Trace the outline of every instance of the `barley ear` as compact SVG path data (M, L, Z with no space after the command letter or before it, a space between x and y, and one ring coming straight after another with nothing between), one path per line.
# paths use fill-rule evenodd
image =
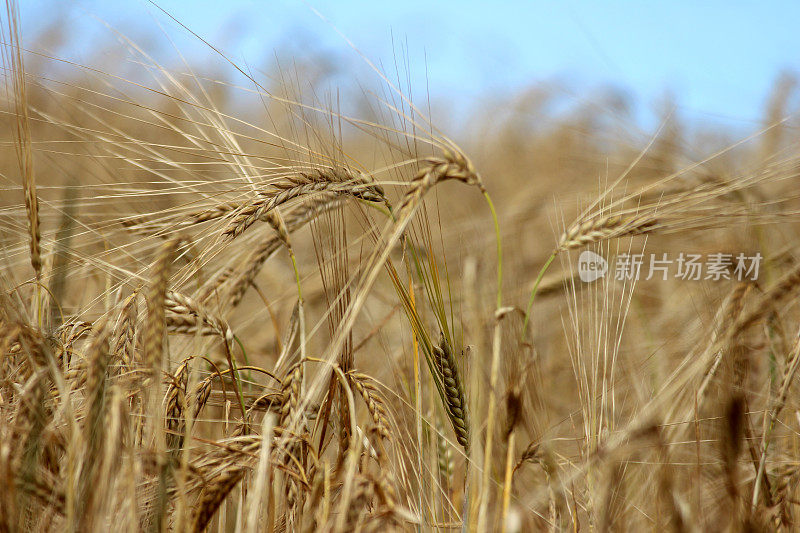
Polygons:
M445 407L455 433L457 441L465 450L469 451L469 441L470 425L469 414L463 384L453 352L446 339L443 335L438 346L433 346L433 358L434 366L442 385Z
M183 239L179 237L175 237L163 244L159 250L151 274L151 282L147 296L147 319L144 338L144 362L147 372L157 372L162 366L163 347L165 328L165 303L170 267L176 250Z

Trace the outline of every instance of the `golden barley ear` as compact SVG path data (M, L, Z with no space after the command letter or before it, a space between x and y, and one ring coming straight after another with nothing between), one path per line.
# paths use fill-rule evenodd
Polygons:
M424 166L413 178L407 191L400 204L398 218L402 219L413 211L427 192L439 183L450 180L460 181L468 185L475 185L483 191L484 187L480 177L475 170L472 164L463 154L446 152L442 158L431 158L423 160Z
M248 289L252 284L268 259L283 245L287 245L289 235L323 214L342 205L344 198L334 193L323 193L309 199L285 216L281 215L280 222L280 230L273 236L261 239L245 261L240 265L224 269L207 287L199 299L202 303L214 293L219 293L221 303L232 308L238 306Z
M214 478L208 481L194 506L194 516L192 522L192 530L196 533L203 533L220 506L243 477L245 473L245 469L238 466L230 466L224 470Z
M165 305L170 269L177 248L183 241L183 237L174 237L163 244L158 251L151 273L151 280L147 296L147 318L144 334L143 358L145 369L149 372L157 372L162 366L163 345L166 326L166 319Z
M256 222L262 219L268 222L275 228L282 239L286 239L288 232L282 221L272 213L276 208L292 200L321 193L333 193L339 195L347 195L373 202L386 202L383 190L369 177L360 173L353 173L348 170L339 168L329 168L306 172L302 172L271 184L275 191L270 193L264 193L252 203L239 209L223 233L231 239L238 237Z
M137 299L139 290L137 289L130 294L126 299L121 309L117 324L116 333L116 340L113 351L114 356L120 360L124 366L135 364L136 353L138 306Z
M174 373L170 378L165 397L165 416L167 449L175 459L179 458L184 442L186 426L186 421L184 412L189 373L189 363L191 359L183 360Z
M384 401L377 387L369 376L355 371L352 371L347 374L350 382L362 398L370 415L374 430L381 439L388 441L390 437L389 422L389 415Z
M617 215L611 215L592 218L576 224L569 228L559 239L558 250L567 250L610 239L615 238L645 234L651 232L657 227L658 219L652 214L644 213L644 214L625 217Z
M41 279L42 267L41 236L39 210L39 200L37 194L28 104L26 75L23 58L23 50L20 33L18 7L16 1L10 0L6 2L7 26L2 33L4 43L3 56L6 72L10 74L14 105L13 115L15 120L14 125L15 148L24 192L29 234L30 261L37 279Z

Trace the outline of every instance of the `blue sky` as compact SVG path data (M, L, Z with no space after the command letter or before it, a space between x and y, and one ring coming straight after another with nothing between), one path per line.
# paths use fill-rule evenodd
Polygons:
M800 2L668 1L448 2L411 0L358 2L349 0L271 1L241 0L160 0L156 3L235 59L256 63L280 50L313 48L360 62L337 29L373 61L393 66L396 53L408 42L408 63L417 92L428 88L433 96L444 95L461 103L478 101L483 94L509 94L543 80L564 80L577 89L610 85L624 90L642 107L654 106L668 90L676 96L680 114L688 119L729 122L751 128L759 122L767 95L776 75L783 70L800 72ZM208 52L145 0L22 0L23 34L29 37L54 17L63 25L80 28L81 42L71 43L77 51L94 36L109 34L95 18L104 20L131 36L152 34L158 20L188 57Z

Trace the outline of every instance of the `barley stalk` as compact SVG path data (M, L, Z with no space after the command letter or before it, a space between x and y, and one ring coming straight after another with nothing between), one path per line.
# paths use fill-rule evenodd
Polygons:
M90 358L86 384L87 402L87 412L85 421L84 432L87 439L81 472L78 503L80 507L78 514L82 530L89 530L96 514L97 499L99 495L94 489L100 480L98 475L102 470L102 465L98 463L107 436L104 421L107 370L109 355L109 348L108 341L110 332L106 326L106 321L102 319L95 324L96 333L88 351Z
M22 52L23 48L20 35L18 8L15 1L6 1L8 40L4 44L6 72L10 73L14 104L15 146L24 192L29 233L30 261L37 279L41 278L42 270L41 236L38 199L34 166L25 69Z

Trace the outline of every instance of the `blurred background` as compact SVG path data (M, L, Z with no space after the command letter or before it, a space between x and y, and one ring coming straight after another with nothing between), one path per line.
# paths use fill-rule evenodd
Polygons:
M672 198L679 227L615 244L616 249L665 253L760 253L765 257L764 288L797 263L798 191L800 2L442 2L262 1L26 0L20 2L31 135L45 249L55 249L53 272L69 272L71 283L58 303L69 317L97 316L146 282L164 233L208 210L251 203L258 192L300 169L340 166L369 173L384 186L392 205L399 206L424 157L443 155L443 135L453 139L474 164L496 204L504 254L504 303L524 310L537 276L565 229L591 204L593 213L613 201L630 209ZM543 280L530 328L537 333L535 355L522 345L503 356L509 391L517 375L529 380L525 402L531 409L520 445L552 437L566 469L585 460L604 436L634 419L692 350L705 344L731 281L650 280L633 286L573 284L572 256L561 252ZM282 252L250 278L267 290L248 290L241 302L214 296L234 266L253 265L251 253L273 230L265 226L231 242L221 239L223 218L194 226L191 254L176 268L172 285L200 300L231 323L255 364L273 364L298 297L293 262ZM497 256L492 216L478 190L447 182L431 192L411 229L431 263L446 265L448 304L467 343L488 354L495 321ZM324 327L331 299L325 271L357 273L370 250L370 218L360 206L336 223L329 218L292 234L309 322L320 326L309 342L309 353L323 353L335 329ZM398 309L395 284L377 283L353 336L366 341L357 366L399 392L412 380L412 336ZM29 238L11 111L0 117L0 250L4 262L30 277ZM705 500L693 496L694 516L724 523L734 514L719 504L720 475L700 477L700 432L696 440L679 438L672 458L698 474L677 477L685 493L703 486ZM655 527L643 517L660 515L650 468L643 462L628 511L632 531ZM726 403L719 401L701 411L703 453L715 458ZM770 398L761 392L775 373L777 357L760 354L751 367L753 414ZM775 324L775 353L785 354L797 321ZM543 471L527 471L520 495L547 487ZM194 336L173 341L172 360L196 353ZM676 201L708 190L721 192L693 211ZM409 400L393 404L412 435ZM519 332L509 329L504 345L517 346ZM797 455L796 432L785 449ZM342 264L329 258L346 248ZM723 224L724 214L747 214Z
M232 75L231 68L198 39L169 18L168 13L246 69L270 71L280 61L312 64L318 87L322 79L341 90L370 88L375 78L360 55L412 89L416 101L430 99L436 124L463 132L467 115L492 103L509 102L530 87L545 84L562 99L553 113L581 102L590 94L612 92L624 103L629 123L651 132L661 121L666 109L689 123L722 125L733 135L744 135L759 127L776 77L800 70L800 33L796 31L800 3L788 1L742 2L707 1L641 2L630 1L500 2L495 3L409 0L401 2L254 0L160 0L154 3L143 0L27 0L21 4L24 39L33 49L86 64L104 57L112 63L120 59L116 46L125 46L117 32L133 40L162 64L175 64L178 50L192 67L213 64L217 75Z
M627 172L630 187L679 172L682 186L735 179L781 163L798 143L798 93L800 4L793 2L493 2L445 2L263 1L27 0L19 5L38 165L49 170L40 172L43 201L59 206L60 187L75 181L127 191L123 215L131 217L186 205L186 198L171 193L175 183L205 184L205 195L240 197L284 164L327 165L332 161L353 165L395 185L409 178L396 165L438 152L420 138L448 135L468 154L502 208L503 230L513 240L528 232L545 237L520 243L508 263L526 279L546 258L563 226L615 178ZM447 207L459 261L463 242L486 252L487 266L494 260L483 200L476 195ZM102 200L86 187L83 215L122 214L113 194ZM137 183L164 188L163 194L140 195ZM230 159L238 152L252 159L250 168ZM516 288L521 299L528 290L527 281ZM15 161L11 142L2 156ZM791 179L775 187L793 191ZM716 246L720 237L707 233Z

